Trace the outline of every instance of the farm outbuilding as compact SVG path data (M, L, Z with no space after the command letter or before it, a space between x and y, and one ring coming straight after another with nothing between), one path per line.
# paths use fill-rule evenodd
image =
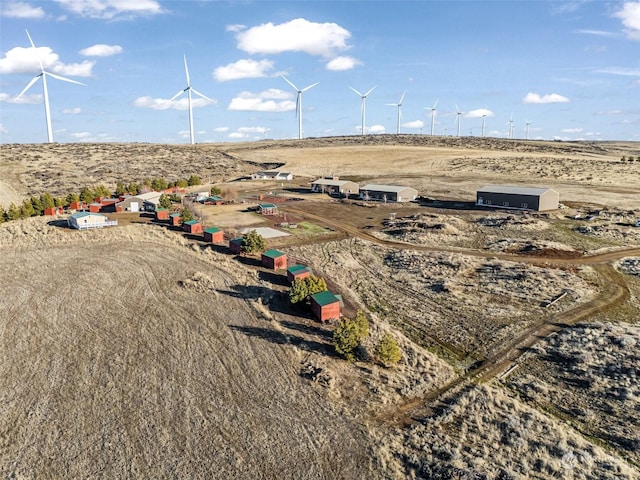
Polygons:
M310 296L311 304L311 309L316 318L322 322L340 318L341 314L341 299L330 291L324 291Z
M285 172L277 170L270 170L264 171L257 172L251 176L253 179L264 180L289 181L293 179L293 174L290 172Z
M169 215L170 215L169 211L165 208L157 208L155 212L155 220L160 221L164 221L169 220Z
M236 237L238 238L234 238L229 241L229 250L233 253L239 254L242 253L242 244L243 238L241 237Z
M204 241L212 243L222 243L224 240L224 232L222 229L215 227L211 227L204 230L203 237L204 235Z
M182 217L181 213L177 212L176 213L170 214L169 217L170 225L173 226L179 226L181 225Z
M118 221L111 221L104 215L92 212L76 212L69 217L68 222L69 227L81 230L93 228L100 228L117 225Z
M266 251L262 253L261 258L261 263L264 267L272 269L283 269L287 267L287 254L278 250L272 249Z
M258 206L257 210L260 214L265 215L276 215L278 211L278 210L276 205L272 203L260 203Z
M312 182L311 185L311 191L318 193L327 193L331 195L341 195L346 196L353 195L357 195L359 191L359 185L353 181L341 180L331 177L333 178L321 178Z
M479 206L540 211L559 209L559 193L552 189L543 187L526 187L495 185L488 185L477 190L477 199L476 204Z
M195 234L202 233L203 233L203 225L200 221L196 220L189 220L183 224L183 230L187 233Z
M85 202L81 201L71 201L69 205L69 209L74 210L83 210L87 208L87 206Z
M44 215L47 216L51 216L60 215L64 213L64 211L63 207L48 207L44 209Z
M304 265L298 265L300 264L291 266L287 270L287 279L289 283L293 283L296 280L306 278L312 275L312 270L308 267Z
M414 201L418 195L418 191L414 188L403 186L369 184L360 188L360 198L367 200L374 200L388 202L407 202Z
M116 209L120 209L117 211L123 211L138 212L143 210L146 211L155 211L159 204L159 200L162 193L160 192L150 191L142 194L132 195L124 197L121 201L116 204Z

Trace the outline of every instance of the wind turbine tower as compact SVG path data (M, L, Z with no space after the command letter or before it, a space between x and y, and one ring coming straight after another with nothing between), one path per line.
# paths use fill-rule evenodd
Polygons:
M366 99L369 94L377 87L373 87L364 94L361 93L357 90L350 86L349 87L351 90L361 97L361 110L362 120L361 131L361 135L365 135L366 129Z
M529 127L531 123L531 122L525 119L526 127L525 139L528 140L529 132Z
M487 116L487 114L485 113L483 113L482 118L482 133L481 135L483 139L485 136L485 120Z
M45 114L48 143L54 143L52 127L47 82L47 76L60 80L80 85L86 86L85 84L45 71L41 60L38 58L40 69L40 73L35 76L20 93L16 98L18 99L25 93L36 83L39 78L42 78L43 86ZM26 33L32 48L35 50L36 48L27 30L25 30Z
M514 124L514 122L511 115L509 122L507 122L509 126L509 131L508 138L511 139L512 139L513 130Z
M435 119L435 114L437 105L439 100L437 99L433 106L434 107L426 107L429 108L431 111L431 131L430 133L432 137L434 135Z
M302 89L300 89L297 87L283 75L280 76L297 92L296 107L296 111L298 118L299 135L298 139L302 139L302 94L315 86L320 82L317 82Z
M460 137L460 126L461 128L460 122L461 124L460 120L463 113L463 112L460 111L457 105L456 104L456 109L457 113L456 117L457 129L457 137Z
M401 109L403 100L406 94L406 90L402 95L398 103L396 104L385 104L388 106L396 106L397 108L397 134L400 134L400 123L402 118Z
M174 95L169 101L172 101L179 97L182 93L187 92L188 100L189 119L190 135L190 143L193 144L195 143L194 134L193 113L192 106L192 92L204 99L212 103L216 103L216 101L210 98L199 92L191 86L190 81L190 77L188 68L187 64L186 55L184 55L184 62L187 84L187 86Z

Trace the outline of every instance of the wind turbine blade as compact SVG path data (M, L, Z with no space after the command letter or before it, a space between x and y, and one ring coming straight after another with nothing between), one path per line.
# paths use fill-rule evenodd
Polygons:
M192 92L204 99L207 100L212 103L217 103L217 101L212 99L201 93L193 88L191 88Z
M186 53L184 56L184 62L186 77L187 82L187 86L190 86L190 77L187 62L186 57Z
M56 79L63 81L80 85L85 86L86 86L86 84L70 79L61 76L48 72L44 72L44 75L47 75Z
M436 110L436 109L439 99L437 99L432 108L432 110Z
M42 74L38 74L40 75L35 76L20 93L16 98L17 99L21 97L29 88L35 84L38 79L42 76Z
M398 104L384 104L387 106L396 106L397 108Z
M318 85L321 82L317 82L313 84L308 86L301 90L301 92L305 92Z
M348 87L354 92L361 97L365 96L362 93L350 86Z
M402 105L403 99L405 98L406 92L407 91L404 91L401 97L399 103L398 101L398 105Z
M456 111L459 115L461 113L457 104L455 105L456 107Z
M169 101L172 101L179 97L179 96L187 90L187 88L181 90L172 97L171 98Z
M36 48L34 43L28 31L28 30L25 29L26 34L32 47L35 48Z
M364 97L367 97L376 87L377 86L373 86L371 89L364 94Z
M299 91L299 89L290 81L283 75L281 74L280 76L293 88L297 91Z

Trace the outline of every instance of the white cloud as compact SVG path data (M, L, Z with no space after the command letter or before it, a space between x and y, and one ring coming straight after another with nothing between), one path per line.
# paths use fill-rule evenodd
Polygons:
M63 113L66 114L70 114L75 115L80 114L82 110L81 109L80 107L74 107L76 108L63 109Z
M321 23L311 22L303 18L298 18L285 23L275 25L271 22L246 29L241 29L236 32L236 38L238 42L238 48L252 54L277 54L285 52L304 52L310 55L321 56L329 58L336 56L336 52L343 51L348 48L347 41L351 35L349 31L334 23Z
M247 136L246 134L239 132L231 132L228 137L233 139L237 139L246 138Z
M561 133L565 133L570 134L580 133L584 131L584 129L582 128L567 128L565 129L561 129Z
M420 129L424 127L424 122L420 120L414 120L416 121L412 121L404 123L401 126L405 128L416 129Z
M25 2L8 2L1 6L0 15L7 17L29 19L34 19L43 18L45 14L44 10L40 7L34 7Z
M188 110L188 98L182 98L178 100L171 101L167 99L154 98L147 96L143 96L134 100L133 105L137 107L148 108L155 110L166 110L170 109L179 110ZM196 108L210 106L212 102L199 98L194 98L192 101L192 108Z
M238 32L246 29L247 28L245 25L241 24L234 24L230 25L227 25L226 30L226 31L231 32Z
M377 134L384 133L386 130L384 126L382 125L373 125L367 128L367 132L371 134Z
M213 131L218 132L225 132L229 130L229 127L217 127L213 129L215 130Z
M640 69L636 69L620 67L610 67L596 70L597 73L602 73L614 75L625 76L640 76Z
M18 98L17 99L17 94L13 96L5 93L0 93L0 101L9 103L22 104L37 104L42 103L43 99L43 94L25 94Z
M239 95L232 99L227 110L244 111L279 112L296 110L296 102L292 100L293 94L277 89L270 89L259 93L253 93L246 91L241 92Z
M582 29L581 30L577 30L573 33L590 35L604 37L613 37L617 35L619 35L614 32L598 30Z
M86 60L81 63L69 64L65 64L60 61L59 56L48 47L25 48L21 47L15 47L5 53L4 57L0 59L0 74L36 74L40 73L40 61L46 71L61 75L88 77L92 75L92 69L96 62Z
M137 16L154 15L165 12L156 0L55 0L61 7L81 16L85 17L107 19L112 19L116 17L133 17Z
M561 103L567 103L571 101L568 98L561 95L555 93L542 95L535 93L530 92L522 99L523 103L528 104L538 104Z
M7 133L9 132L7 128L2 124L0 124L0 133Z
M78 133L74 133L70 134L70 136L76 139L83 140L83 139L87 139L93 135L89 132L76 132Z
M338 56L327 63L326 68L327 70L336 71L342 71L349 70L355 67L355 66L362 65L362 62L352 57L346 56Z
M234 63L229 64L225 66L218 67L214 70L213 75L218 82L222 82L245 78L256 78L265 77L268 71L273 69L273 62L266 59L258 61L250 59L241 59Z
M634 40L640 40L640 2L633 2L629 1L624 3L621 8L621 9L614 13L614 17L620 19L625 28L624 31L628 37Z
M494 117L494 113L492 111L485 108L484 108L472 110L463 115L467 118L482 118L483 116L490 117Z
M241 127L237 129L238 132L245 133L254 133L263 134L269 131L269 129L265 127Z
M120 54L123 50L121 46L117 45L96 44L90 47L80 50L79 53L84 56L105 57Z

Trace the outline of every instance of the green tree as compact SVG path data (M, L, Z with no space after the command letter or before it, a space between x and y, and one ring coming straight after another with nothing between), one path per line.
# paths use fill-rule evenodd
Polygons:
M222 190L218 187L216 186L212 186L210 190L210 195L215 196L219 196L222 194Z
M191 186L201 185L201 180L199 176L195 175L191 175L189 179L188 180L188 185Z
M149 178L145 178L143 181L143 186L148 187L146 188L151 188L151 180Z
M397 364L400 360L402 356L402 352L395 338L390 333L386 333L377 344L375 352L380 361L386 365L389 364Z
M57 207L64 207L66 204L66 202L64 197L56 197L54 200L54 206Z
M43 208L44 209L54 207L56 206L56 202L55 199L48 193L46 192L40 195L40 202Z
M22 218L26 218L36 215L35 210L30 200L29 199L25 199L22 204L21 208L20 209L20 217Z
M172 203L168 195L162 194L159 199L159 207L167 209L171 208L172 204Z
M5 214L7 220L17 220L21 218L21 211L19 207L13 203L11 203Z
M182 210L181 215L181 220L183 224L187 222L188 221L194 220L194 215L192 211L187 207L186 207Z
M44 207L39 197L33 196L32 196L29 201L31 205L33 212L30 216L38 216L42 215L44 211Z
M0 204L0 224L6 221L6 212L2 206Z
M132 183L127 186L127 191L132 195L137 195L140 191L140 185L136 183Z
M94 192L93 190L86 186L81 189L79 196L81 201L82 201L88 204L92 202L95 197Z
M106 188L103 184L98 184L94 189L94 196L97 197L107 197L107 198L111 196L111 194L110 190Z
M362 340L358 324L353 320L345 317L339 320L333 332L333 342L336 352L351 361L355 359L355 352Z
M255 230L253 230L243 235L241 247L241 252L249 254L263 252L266 248L266 240Z
M128 193L128 192L127 188L125 184L121 182L119 182L116 184L115 195L118 196Z
M188 186L189 186L189 181L186 179L178 179L175 183L176 186L180 188L184 188Z
M365 338L369 336L369 322L365 314L362 310L358 310L354 319L354 321L358 327L359 333L361 338Z
M151 184L151 188L156 191L162 191L168 188L168 186L166 180L161 178L155 178L152 182Z
M73 202L81 201L80 200L80 195L76 193L69 193L65 198L65 202L67 206Z
M294 280L289 293L290 301L293 304L306 300L310 296L316 293L324 292L328 289L325 281L323 278L312 275L305 278Z

